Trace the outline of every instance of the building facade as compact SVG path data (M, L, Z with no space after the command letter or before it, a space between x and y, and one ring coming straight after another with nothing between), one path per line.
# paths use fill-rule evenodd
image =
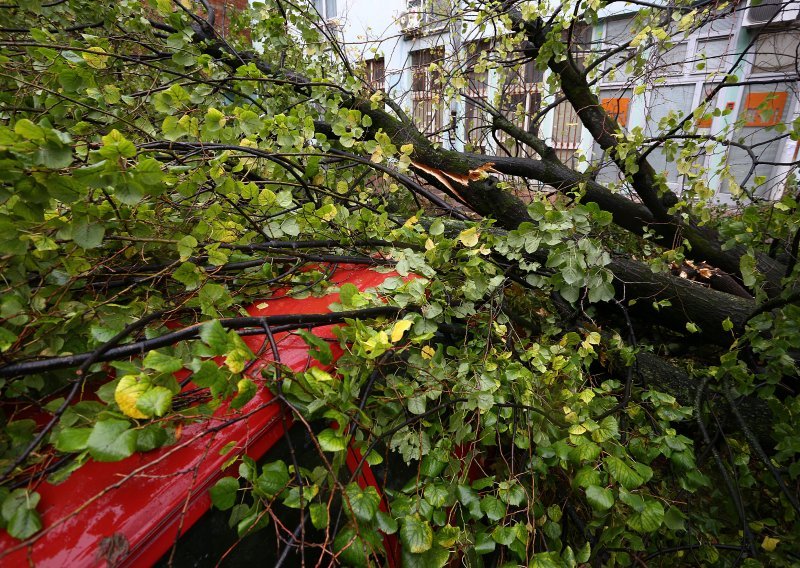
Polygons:
M800 115L800 99L797 86L800 52L800 0L777 4L770 0L752 6L745 0L720 12L706 24L689 33L675 32L670 47L651 48L635 58L636 49L627 45L642 27L637 6L625 5L601 11L598 25L573 28L569 40L577 59L606 57L596 67L594 83L600 103L647 148L676 118L694 112L692 134L709 140L699 155L681 156L677 144L659 144L649 155L651 166L664 174L670 187L680 194L700 168L708 190L724 203L746 186L755 197L778 197L798 157L798 143L782 130ZM583 171L591 168L592 175L602 183L624 185L624 178L582 126L575 111L551 85L548 74L505 48L497 26L483 32L446 0L327 0L324 15L339 31L352 59L365 61L367 80L404 105L421 130L446 147L489 154L534 155L529 148L513 144L499 133L492 134L484 104L493 105L518 126L543 138L565 163ZM508 62L504 71L485 64L487 60ZM444 81L455 69L458 80ZM730 74L725 87L715 89Z

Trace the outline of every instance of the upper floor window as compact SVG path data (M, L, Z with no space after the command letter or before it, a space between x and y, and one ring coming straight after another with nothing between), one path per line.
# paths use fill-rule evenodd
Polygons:
M381 91L385 90L385 65L384 58L381 57L366 61L366 79L371 88L376 91Z
M620 19L607 20L605 25L604 42L604 52L615 52L606 61L604 66L605 70L604 82L627 81L630 77L636 52L634 48L625 47L635 35L633 31L633 18L628 17Z
M726 73L731 63L729 55L731 51L731 41L729 37L720 37L722 38L704 39L698 39L697 43L695 56L692 60L692 72L707 74L713 74Z
M752 73L775 73L798 74L798 53L800 53L800 34L795 30L776 33L762 33L756 41L755 52L753 56Z
M328 20L337 17L337 5L336 0L313 0L314 6L317 12L321 15L323 19Z

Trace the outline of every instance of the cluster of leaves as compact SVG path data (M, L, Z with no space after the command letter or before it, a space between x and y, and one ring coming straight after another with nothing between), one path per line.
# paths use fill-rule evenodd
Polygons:
M508 285L486 252L501 246L490 230L466 229L447 239L434 224L428 233L418 226L401 228L410 242L414 228L418 239L431 243L423 257L417 256L413 270L437 275L433 279L389 280L379 290L401 306L415 304L421 311L375 327L357 321L339 331L346 354L337 364L337 377L314 368L283 383L282 392L306 421L333 421L336 425L315 434L323 465L298 471L282 462L269 462L260 470L245 460L238 477L224 477L211 492L216 506L233 510L231 520L242 536L267 524L263 511L300 507L302 491L312 524L321 530L343 509L347 521L332 544L343 562L366 566L384 555L382 536L398 532L406 565L444 566L455 552L476 561L486 555L535 566L568 565L588 561L594 547L616 549L606 560L627 564L633 553L681 542L689 516L679 492L690 494L709 485L709 478L697 470L692 441L674 430L693 415L667 394L642 389L620 416L613 414L624 386L617 380L592 376L590 369L600 354L613 351L596 330L565 331L551 315L544 324L546 331L534 337L514 325L506 312ZM409 481L401 489L385 489L387 511L380 509L380 495L371 488L359 489L344 467L348 447L358 450L372 467L401 458ZM466 321L463 332L443 345L440 328ZM360 305L369 295L355 293L343 300L344 308ZM673 496L663 483L667 470L678 486ZM579 515L588 522L576 525L569 515ZM236 496L244 486L252 501ZM536 309L549 313L546 300ZM559 286L540 283L542 291ZM624 349L618 337L610 342Z

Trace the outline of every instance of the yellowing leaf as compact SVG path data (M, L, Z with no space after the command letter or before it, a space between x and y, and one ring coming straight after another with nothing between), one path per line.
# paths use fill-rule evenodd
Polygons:
M115 400L123 413L127 416L137 419L149 418L137 408L136 404L139 399L150 387L149 382L142 380L140 381L136 375L126 375L120 379L115 390Z
M333 377L327 372L323 370L316 367L310 367L309 372L315 380L325 382L332 381Z
M400 147L400 149L401 153L406 154L411 154L413 152L414 148L413 144L405 144Z
M321 208L318 212L321 218L325 221L330 221L335 218L338 213L336 206L332 204L327 204Z
M405 222L403 226L406 227L411 227L417 223L418 221L418 217L416 216L412 216Z
M460 232L458 239L465 246L470 248L475 246L478 242L479 238L479 234L474 226L470 228Z
M435 355L435 351L432 347L428 346L424 346L421 351L421 355L423 359L430 359Z
M401 340L405 332L411 328L413 324L411 320L398 320L394 325L392 329L391 336L391 342L395 343Z
M108 53L101 47L90 47L87 51L82 53L82 57L90 67L97 69L104 69L107 65L108 56L103 54Z
M761 544L761 546L765 551L770 552L774 551L780 541L780 539L773 538L768 536L765 536Z

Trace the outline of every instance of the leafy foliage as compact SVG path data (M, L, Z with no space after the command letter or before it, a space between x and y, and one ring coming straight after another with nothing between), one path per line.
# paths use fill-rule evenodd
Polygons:
M183 423L211 415L224 399L241 411L261 388L271 388L309 432L316 450L314 465L243 459L209 491L215 507L230 512L230 524L241 537L268 527L272 518L295 509L325 536L320 548L348 566L379 565L389 552L384 536L397 534L408 566L485 565L571 566L586 563L629 565L648 561L736 564L739 554L778 566L792 564L799 540L797 499L800 403L795 393L800 314L796 304L798 209L795 197L744 207L738 214L713 215L704 199L675 206L678 212L717 226L725 248L745 247L737 263L752 312L741 318L720 299L718 328L731 337L725 346L698 346L690 331L703 332L679 306L680 325L635 311L635 305L667 310L679 301L662 287L634 297L619 274L620 258L646 261L642 278L688 256L693 244L679 239L664 246L650 227L623 235L619 218L577 192L568 199L537 197L519 212L515 227L424 204L398 211L398 193L421 188L406 176L425 150L454 162L407 124L398 129L381 94L368 92L302 5L257 3L242 21L263 50L256 56L237 32L226 48L180 2L124 0L106 4L72 0L53 4L19 3L0 42L0 242L3 289L0 307L0 387L7 421L0 434L2 526L15 539L33 539L40 530L39 495L21 483L56 455L69 458L49 479L57 483L88 460L115 461L173 444ZM277 361L255 377L248 372L255 355L229 322L255 300L331 292L331 266L348 261L390 267L398 273L373 291L342 284L334 309L354 311L387 304L406 311L396 317L354 318L336 330L341 350L335 373L315 367L292 375ZM759 260L771 243L793 241L784 278L772 292ZM536 55L540 67L565 55L560 37L573 10L563 9ZM347 453L358 452L359 467L385 467L392 478L379 492L346 470ZM296 331L322 366L333 362L332 346L298 322ZM744 420L723 423L723 418L766 404L770 437L766 439ZM66 365L28 372L37 359L86 353L80 374ZM631 176L640 165L628 156L641 141L634 136L615 149ZM194 337L154 347L154 340L196 323ZM23 415L31 400L52 424L48 429ZM139 347L140 358L108 355L107 350L130 344ZM645 33L645 13L639 41L659 35L653 21ZM522 5L524 21L538 19L538 7ZM602 3L585 7L585 20L594 20ZM187 395L186 376L202 396ZM691 388L663 377L686 376Z

